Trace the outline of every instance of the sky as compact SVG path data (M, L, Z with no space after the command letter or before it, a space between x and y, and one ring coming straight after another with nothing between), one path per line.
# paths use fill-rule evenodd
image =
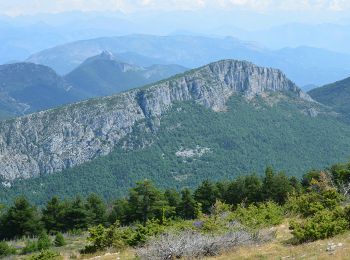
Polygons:
M219 9L240 9L258 12L276 12L280 11L285 12L291 11L314 12L316 11L325 14L329 13L346 12L350 11L350 0L0 0L0 14L10 16L27 15L31 15L39 13L56 13L75 10L84 11L120 11L125 13L146 10L164 10L168 11L179 10L199 10L216 8Z

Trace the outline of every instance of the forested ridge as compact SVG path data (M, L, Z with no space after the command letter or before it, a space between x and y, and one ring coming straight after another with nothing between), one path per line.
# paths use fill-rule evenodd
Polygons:
M273 100L279 100L273 106L266 100L259 98L249 101L240 96L234 96L228 102L227 111L218 113L192 102L177 104L162 119L156 132L142 130L146 122L142 122L134 128L133 132L120 142L125 144L124 149L117 149L110 154L73 168L53 175L44 175L37 178L13 181L11 187L0 185L0 203L11 203L20 193L39 205L43 205L53 196L68 198L77 195L85 197L94 192L106 200L125 196L135 182L147 178L161 188L174 188L178 190L187 187L193 189L204 179L215 181L229 180L238 176L253 173L262 175L267 164L278 170L284 170L288 176L300 177L308 169L320 169L339 161L348 161L350 152L350 127L338 121L336 117L325 114L311 117L303 112L304 105L288 99L282 101L278 95L269 97Z

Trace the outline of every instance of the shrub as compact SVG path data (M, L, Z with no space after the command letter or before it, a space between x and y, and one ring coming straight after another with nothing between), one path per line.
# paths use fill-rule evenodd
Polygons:
M128 240L127 238L127 243L131 246L141 245L145 243L147 239L153 236L160 234L164 232L166 228L163 224L162 226L159 221L154 219L152 220L148 220L145 225L137 224L132 233L131 232L131 236Z
M100 224L101 225L99 225L95 227L89 228L89 235L87 239L89 243L82 251L82 253L92 253L101 250L105 249L107 247L111 246L111 238L107 236L107 228Z
M29 259L32 260L60 260L64 258L58 253L50 250L44 250L37 254L36 254L30 257Z
M314 216L310 217L303 221L297 222L293 221L289 224L295 239L295 242L299 243L313 241L320 239L328 238L341 233L347 230L349 226L348 222L345 215L344 210L339 207L332 210L323 210L316 212Z
M277 225L281 223L283 219L283 215L284 213L283 208L274 202L268 202L264 203L252 204L247 207L244 207L240 204L235 211L231 214L230 218L238 221L245 226L255 229L265 227Z
M49 249L52 245L51 241L49 237L46 232L42 232L39 237L37 242L37 246L38 250L42 250Z
M153 260L162 259L191 259L217 255L223 251L234 248L235 246L239 246L249 244L256 242L256 237L245 231L241 230L218 235L203 234L198 232L191 231L187 231L179 233L166 233L152 239L143 247L138 249L137 254L141 259L155 259Z
M286 205L287 210L293 214L301 214L302 217L309 217L315 215L316 213L325 209L332 210L339 206L342 200L342 196L334 189L330 189L319 193L315 192L306 193L298 196L290 197Z
M16 254L16 249L13 247L9 246L6 242L2 241L1 243L0 241L0 258L6 256Z
M145 225L137 224L134 226L124 227L120 227L119 223L118 221L110 227L106 228L104 226L100 225L89 229L89 235L87 239L89 243L81 252L86 254L87 253L92 253L98 251L103 250L109 247L112 247L120 250L125 248L127 246L135 246L144 244L149 238L164 232L166 227L163 225L161 225L159 220L148 220Z
M89 243L81 252L85 254L88 253L92 253L103 250L109 247L113 247L117 249L123 249L127 245L129 240L133 238L134 234L130 228L119 227L119 222L118 222L106 229L102 224L95 227L89 228L89 235L87 239Z
M37 251L38 251L38 246L36 241L33 241L27 240L24 248L22 248L21 253L22 254L26 254L31 253Z
M65 245L66 243L63 235L61 234L63 233L58 232L55 237L54 244L57 247L61 247Z
M233 227L230 222L228 218L230 211L231 207L230 206L219 201L218 201L212 206L211 211L212 215L201 215L198 220L193 221L193 225L197 231L201 231L203 233L217 234L218 233L224 233L228 231L228 229Z

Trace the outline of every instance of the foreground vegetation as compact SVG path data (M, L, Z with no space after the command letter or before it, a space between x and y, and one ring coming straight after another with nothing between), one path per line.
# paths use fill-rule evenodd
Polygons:
M321 239L326 239L346 232L350 227L350 207L346 206L348 192L350 191L350 164L336 164L327 171L309 171L301 180L274 172L272 168L267 168L263 177L252 175L241 177L229 182L213 182L205 180L193 191L184 188L180 193L174 189L160 190L149 181L138 182L129 192L128 196L117 200L111 204L106 204L101 198L94 194L84 199L78 197L64 200L54 197L40 210L31 204L24 197L20 197L11 205L2 207L0 218L0 255L28 255L34 259L52 259L61 257L57 249L66 245L67 234L87 234L86 242L79 245L79 254L92 254L110 249L120 252L133 247L136 255L142 259L165 259L183 257L199 257L219 255L235 248L266 243L275 239L275 232L267 228L279 225L287 219L292 236L288 243L296 245ZM14 247L13 238L23 241L21 246Z

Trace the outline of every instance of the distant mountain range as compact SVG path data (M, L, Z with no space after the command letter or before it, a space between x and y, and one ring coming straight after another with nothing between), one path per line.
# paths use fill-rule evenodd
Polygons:
M173 65L155 65L148 67L144 67L125 63L118 60L110 53L104 52L99 55L90 58L73 71L64 77L57 75L55 71L47 66L30 63L19 63L0 65L0 119L8 118L51 108L93 97L109 95L158 81L176 74L183 72L188 69L181 66Z
M183 72L189 69L178 65L153 65L149 67L144 67L119 61L112 53L105 51L98 55L90 58L89 58L65 77L66 81L70 83L76 91L78 91L83 97L88 98L100 96L104 96L113 94L158 81Z
M295 23L286 23L286 24L275 26L269 28L257 30L246 30L237 28L230 26L216 28L216 30L211 31L215 35L231 35L246 40L259 42L260 43L271 48L276 49L282 48L288 46L288 47L309 46L336 51L334 52L350 53L349 45L347 44L350 40L350 24L337 24L327 23L317 24Z
M53 67L59 74L65 74L74 69L86 59L94 55L98 55L103 50L110 51L130 63L139 64L141 59L144 66L153 65L155 60L159 64L178 64L185 67L194 68L215 61L228 58L251 61L262 66L278 68L285 72L294 82L301 86L313 84L322 85L350 75L350 55L309 47L287 48L276 50L271 50L250 42L241 41L233 37L219 38L212 38L201 36L180 35L166 36L134 35L100 38L69 43L45 50L30 56L27 61Z
M219 10L215 8L207 11L171 11L151 12L143 10L142 15L138 13L104 12L81 12L77 11L52 14L39 14L27 16L26 15L6 17L0 16L0 64L15 60L22 61L32 53L58 45L78 40L109 36L114 36L139 33L159 35L180 34L215 36L225 37L232 36L244 40L258 42L272 49L277 49L287 47L310 46L345 53L350 53L350 49L348 43L350 39L349 18L340 21L338 13L336 20L341 24L323 23L319 17L313 18L318 22L291 23L284 11L268 15L255 12L243 12L238 9ZM301 20L297 18L291 20Z

